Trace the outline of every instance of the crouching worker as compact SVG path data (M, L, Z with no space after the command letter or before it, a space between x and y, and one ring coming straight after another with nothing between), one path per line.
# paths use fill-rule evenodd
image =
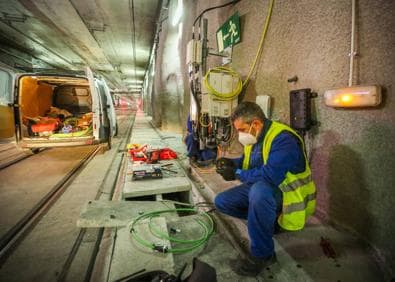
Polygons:
M187 155L190 159L191 163L195 164L198 166L206 166L213 163L213 161L215 161L217 154L215 149L209 149L209 148L202 150L199 149L199 143L197 139L196 141L193 135L192 124L192 123L189 116L188 115L187 126L187 134L184 139L184 143L186 144L187 148Z
M215 205L218 211L231 216L247 220L250 243L250 253L248 258L244 259L230 260L231 267L237 274L245 276L256 276L266 267L275 262L274 242L272 237L277 223L283 229L291 231L299 230L304 227L307 217L314 213L316 192L306 155L302 138L291 128L283 124L267 119L259 106L251 102L242 102L233 112L231 118L233 125L238 132L240 142L244 147L244 153L240 159L231 159L221 158L217 160L217 172L222 175L225 180L239 179L242 184L218 194L215 199Z

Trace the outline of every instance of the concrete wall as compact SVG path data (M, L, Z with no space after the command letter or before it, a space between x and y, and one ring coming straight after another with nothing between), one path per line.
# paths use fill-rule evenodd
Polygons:
M395 72L395 32L395 1L385 0L357 0L357 44L358 56L355 63L354 82L363 85L380 84L384 90L384 101L379 108L349 110L329 108L324 105L323 94L325 90L347 86L349 71L349 52L351 28L351 0L302 0L298 1L276 0L262 55L246 92L245 99L253 101L257 95L267 94L273 97L272 118L289 124L289 91L302 88L311 88L318 93L313 106L314 115L320 125L312 130L306 141L311 157L311 164L318 191L318 216L358 234L372 245L389 269L395 269L395 242L392 238L395 227L394 215L395 195L392 190L395 185L395 104L394 96ZM181 130L188 110L189 96L185 66L185 46L190 37L193 19L204 9L227 1L200 0L196 1L184 1L183 37L176 41L177 28L164 24L160 39L155 83L153 116L157 123L170 130ZM268 8L268 0L244 0L233 6L208 12L205 16L209 21L209 46L216 49L215 30L237 10L241 17L242 42L234 47L232 67L245 78L255 55ZM219 60L209 57L208 66L213 67ZM295 83L288 83L287 79L295 75L300 79ZM169 19L177 1L171 0Z

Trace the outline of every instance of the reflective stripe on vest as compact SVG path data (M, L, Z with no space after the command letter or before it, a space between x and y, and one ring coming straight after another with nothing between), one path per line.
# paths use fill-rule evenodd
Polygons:
M295 190L301 186L303 186L307 184L312 181L311 173L305 177L300 179L297 179L290 183L281 183L279 186L280 189L284 192L294 191Z
M284 131L288 131L297 137L300 141L303 147L303 151L305 159L305 171L301 173L295 174L288 172L279 187L283 193L283 209L278 221L279 225L286 230L299 230L303 228L307 217L308 216L314 213L316 202L316 191L314 183L311 176L311 172L304 149L303 140L294 130L287 126L273 121L269 129L264 138L262 148L262 156L264 165L266 165L271 147L273 141L277 135ZM246 170L249 166L250 158L253 145L244 146L244 158L242 168Z
M304 198L303 202L294 203L287 205L283 205L283 208L282 213L285 214L289 214L293 212L300 211L304 211L307 206L309 201L315 200L316 196L316 193L312 193L314 194L309 194Z
M247 170L249 167L250 157L253 145L246 145L248 146L244 146L244 157L242 167L243 170Z

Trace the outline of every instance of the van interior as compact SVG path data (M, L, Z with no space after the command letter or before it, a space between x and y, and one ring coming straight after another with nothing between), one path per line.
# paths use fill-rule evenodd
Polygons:
M92 98L87 79L75 77L43 76L22 76L19 82L19 98L21 127L21 136L23 141L56 140L60 140L88 138L93 138L92 123Z

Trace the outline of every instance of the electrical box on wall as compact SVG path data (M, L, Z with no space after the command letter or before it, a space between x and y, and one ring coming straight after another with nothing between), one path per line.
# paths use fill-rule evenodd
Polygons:
M206 87L204 83L202 85L202 102L201 113L207 113L211 116L222 117L230 117L232 111L237 105L238 101L237 97L231 100L227 101L216 99L215 96L211 95ZM225 73L216 73L214 72L209 75L208 81L212 88L221 93L229 93L236 89L238 81L237 78Z
M256 104L258 104L260 106L264 113L267 118L270 118L271 99L272 98L268 95L260 95L256 97Z
M317 97L317 94L312 92L310 88L302 89L290 91L290 124L292 128L298 130L302 131L306 131L310 129L315 122L311 119L311 98Z
M192 39L187 43L186 56L186 64L188 65L194 63L201 64L202 62L202 42L198 40Z

